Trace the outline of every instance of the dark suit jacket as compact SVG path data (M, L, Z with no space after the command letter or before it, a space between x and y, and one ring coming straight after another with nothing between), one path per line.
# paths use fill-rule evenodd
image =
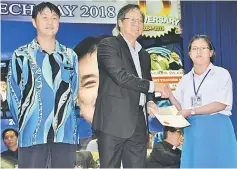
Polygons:
M177 148L175 150L171 149L174 147L171 144L165 141L163 141L155 144L149 157L147 163L147 168L180 168L181 152L181 150Z
M174 61L174 62L169 63L169 68L172 70L178 70L182 68L182 65L181 65Z
M8 150L5 151L1 153L1 156L15 158L13 159L18 160L18 148L16 151L12 151L8 149Z
M139 78L128 46L127 44L121 35L116 36L118 37L111 37L103 39L100 43L98 47L98 54L99 80L99 85L98 96L96 102L95 111L92 126L95 131L98 130L103 132L109 134L122 138L129 138L134 132L136 125L138 115L139 111L139 103L140 93L146 93L146 101L153 100L154 94L152 93L148 93L149 87L149 81L151 81L151 76L150 72L151 68L151 64L149 54L143 49L140 50L139 55L141 66L142 75L143 79Z

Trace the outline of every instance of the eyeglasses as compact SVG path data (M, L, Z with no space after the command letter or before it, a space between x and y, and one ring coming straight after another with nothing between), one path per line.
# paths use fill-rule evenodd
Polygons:
M210 49L209 47L192 47L191 50L193 52L197 52L199 49L201 53L202 52Z
M141 24L142 23L143 25L143 20L134 18L123 18L125 19L129 19L131 23L136 23L136 22Z

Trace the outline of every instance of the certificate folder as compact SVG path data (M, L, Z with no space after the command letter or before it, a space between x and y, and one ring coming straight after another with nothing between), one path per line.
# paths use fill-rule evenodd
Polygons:
M181 115L177 115L178 111L175 106L169 106L167 107L163 107L159 108L159 112L155 114L156 117L163 126L168 126L177 128L181 128L189 126L191 124Z

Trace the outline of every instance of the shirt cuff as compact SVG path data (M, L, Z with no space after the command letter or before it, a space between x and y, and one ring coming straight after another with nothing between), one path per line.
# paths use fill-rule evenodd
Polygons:
M147 106L150 104L154 103L154 101L148 101L147 104Z
M155 85L153 81L150 81L150 83L148 93L153 93L155 90Z

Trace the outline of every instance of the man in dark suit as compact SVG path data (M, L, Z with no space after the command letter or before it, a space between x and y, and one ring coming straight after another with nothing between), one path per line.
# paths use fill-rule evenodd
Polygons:
M181 129L176 128L172 127L165 126L164 129L164 137L163 141L159 142L154 145L151 153L147 161L147 168L180 168L181 151L178 147L183 144L183 137Z
M152 101L154 96L154 92L160 92L162 97L168 97L167 86L160 84L153 83L150 75L151 64L149 55L136 40L141 35L143 31L144 14L140 10L139 5L130 4L121 8L117 17L117 24L120 34L116 37L103 38L98 47L99 88L96 103L92 126L98 139L98 145L101 168L115 168L120 167L122 160L123 168L145 168L146 156L147 131L144 110L147 104L148 113L152 115L154 113L158 111L156 104Z
M178 70L182 69L183 65L182 67L182 63L177 53L175 52L171 52L170 55L170 59L169 68L172 70Z

